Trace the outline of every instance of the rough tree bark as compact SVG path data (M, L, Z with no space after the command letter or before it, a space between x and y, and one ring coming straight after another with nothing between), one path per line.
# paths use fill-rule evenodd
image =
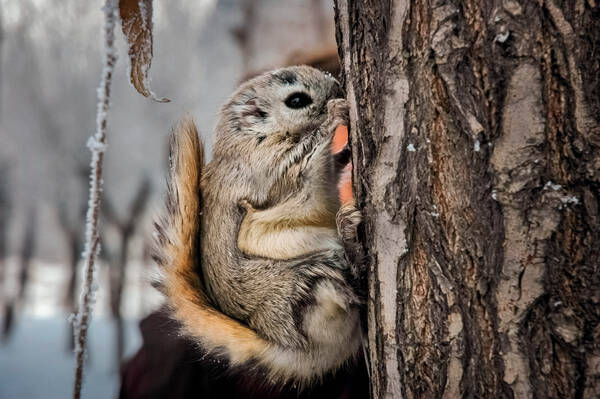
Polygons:
M448 1L406 0L369 1L336 0L337 37L350 112L356 199L365 214L364 243L369 255L368 333L373 398L494 397L589 398L600 396L600 3L592 0L485 1L461 0Z

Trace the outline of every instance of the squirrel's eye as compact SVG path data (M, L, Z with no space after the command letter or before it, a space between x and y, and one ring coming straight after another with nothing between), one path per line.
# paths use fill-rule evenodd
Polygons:
M312 104L312 99L308 94L301 92L296 92L289 95L285 101L286 106L290 108L295 109L303 108L311 104Z

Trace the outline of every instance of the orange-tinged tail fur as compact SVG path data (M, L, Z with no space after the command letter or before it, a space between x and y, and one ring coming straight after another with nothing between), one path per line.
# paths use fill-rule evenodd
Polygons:
M183 120L171 135L170 172L166 202L166 213L156 225L158 245L156 260L162 266L164 275L160 284L174 317L182 324L183 332L199 341L205 350L226 355L232 365L241 364L250 360L263 357L270 344L259 336L252 330L214 308L204 291L199 264L201 201L200 183L204 162L203 146L199 139L195 125L192 120Z

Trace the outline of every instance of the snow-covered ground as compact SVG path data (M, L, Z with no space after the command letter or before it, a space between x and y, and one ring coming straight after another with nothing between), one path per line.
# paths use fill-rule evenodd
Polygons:
M0 399L62 399L72 397L74 365L74 356L67 346L67 335L68 329L67 314L61 317L41 318L20 318L17 322L11 339L5 344L0 346ZM118 392L119 377L114 360L114 326L109 318L97 318L92 321L89 338L89 357L86 365L83 396L88 399L104 399L115 398ZM126 340L126 358L134 354L141 343L136 321L125 322Z
M25 294L25 301L16 307L13 331L8 341L0 345L0 399L47 399L71 397L74 371L74 354L68 347L69 317L62 304L67 284L68 275L66 265L35 260L31 264L29 281ZM115 327L109 313L108 296L108 271L106 266L100 265L98 275L99 286L89 334L89 361L86 365L83 398L116 398L119 382L119 376L115 359ZM141 343L138 326L139 320L161 304L161 297L150 285L150 279L154 272L153 268L137 262L130 262L126 275L122 311L125 322L125 359L134 354ZM0 303L14 297L17 291L18 263L16 258L9 258L6 263L4 283L0 288Z

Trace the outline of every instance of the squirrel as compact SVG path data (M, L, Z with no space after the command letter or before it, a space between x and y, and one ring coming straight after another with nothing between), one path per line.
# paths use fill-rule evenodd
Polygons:
M265 73L242 84L222 108L215 130L216 137L211 161L205 165L203 148L193 121L184 120L174 129L170 145L170 176L167 187L166 212L156 224L157 250L155 258L162 271L160 285L172 314L181 326L182 333L195 341L207 352L226 358L232 367L245 366L265 373L266 381L277 383L311 384L355 359L361 348L360 309L363 301L359 293L360 272L348 247L357 246L356 229L361 221L361 214L352 203L340 206L336 185L340 171L349 161L348 148L333 156L330 145L336 126L347 125L348 108L337 81L328 74L307 66L295 66Z

